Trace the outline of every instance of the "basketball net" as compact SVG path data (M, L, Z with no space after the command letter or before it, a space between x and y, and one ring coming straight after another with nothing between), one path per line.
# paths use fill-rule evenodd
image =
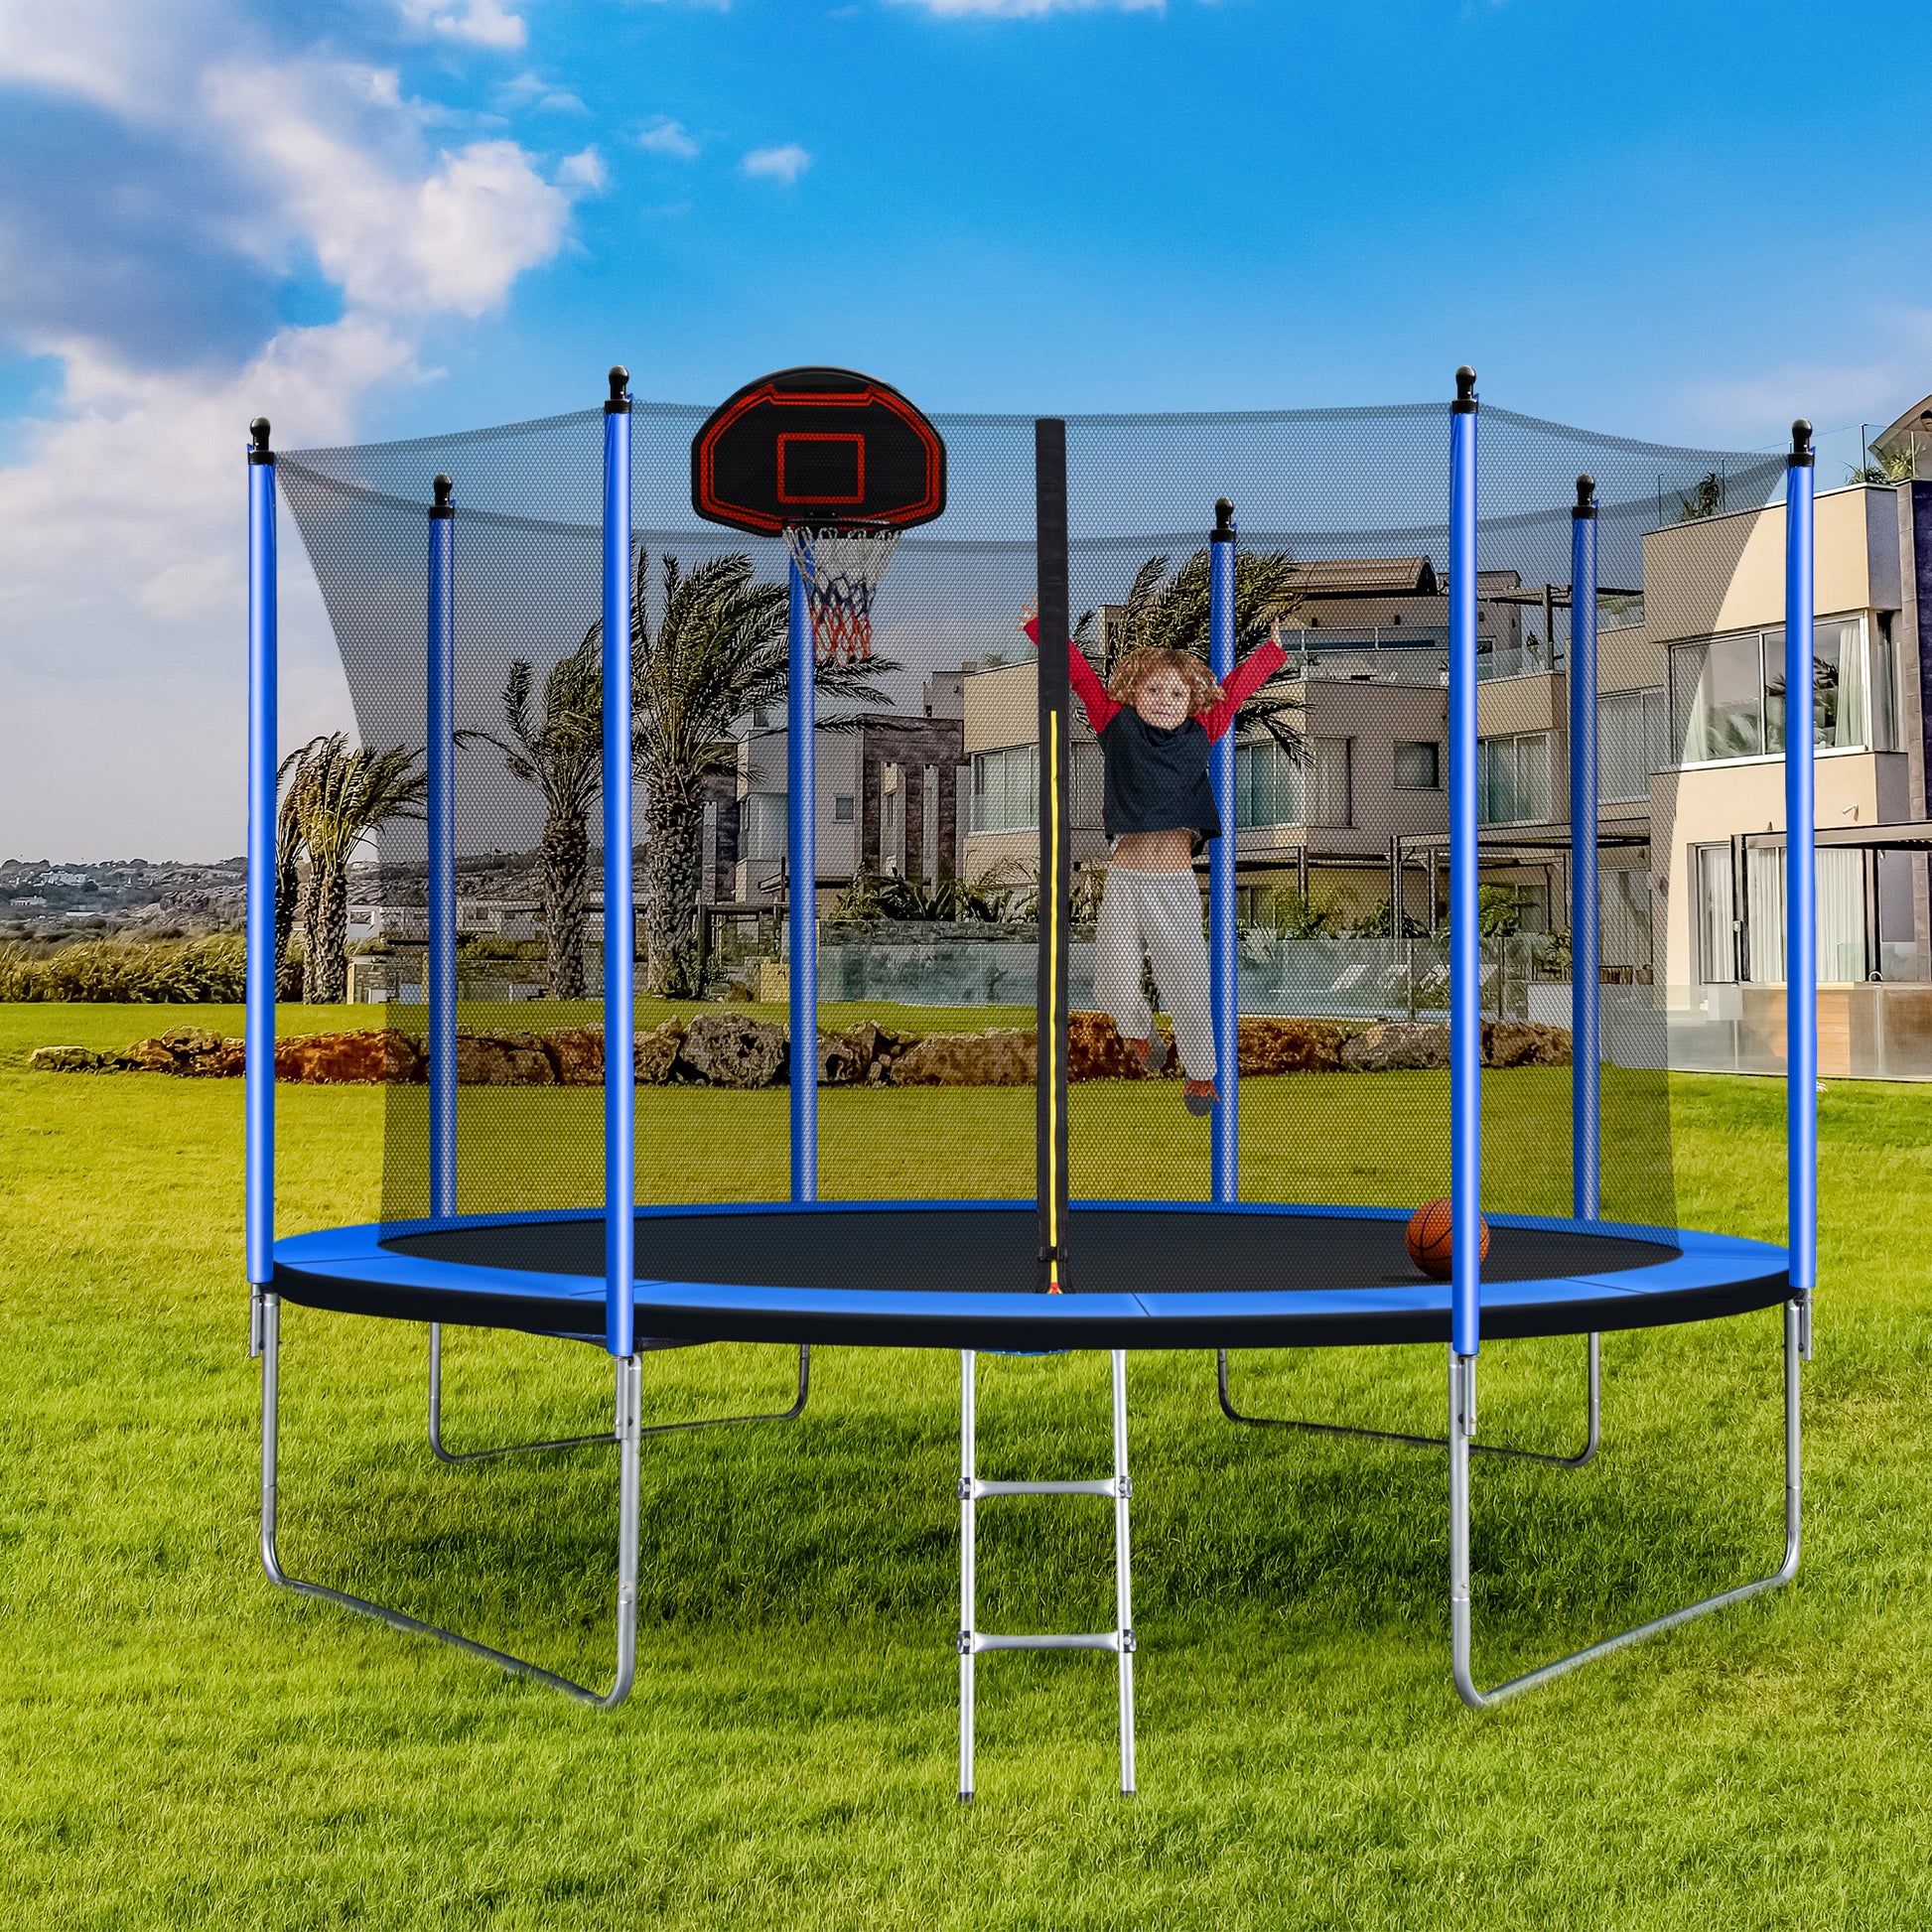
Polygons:
M787 526L785 540L807 590L811 611L815 661L824 665L842 657L847 664L871 658L872 611L876 590L901 533L897 529L875 526Z

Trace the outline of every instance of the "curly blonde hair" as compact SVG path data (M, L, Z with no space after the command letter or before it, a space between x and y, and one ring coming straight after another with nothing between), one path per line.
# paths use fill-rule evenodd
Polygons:
M1109 695L1116 703L1132 706L1138 692L1150 676L1162 671L1171 671L1181 677L1189 692L1189 717L1195 716L1223 699L1224 693L1204 662L1192 652L1176 647L1141 646L1128 651L1116 665L1107 686Z

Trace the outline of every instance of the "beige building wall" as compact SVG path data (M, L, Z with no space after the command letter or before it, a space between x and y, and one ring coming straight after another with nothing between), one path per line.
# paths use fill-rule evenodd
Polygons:
M1481 682L1477 688L1477 736L1488 737L1565 730L1568 717L1568 678L1561 674L1547 673Z
M1667 683L1669 645L1727 631L1780 625L1784 621L1786 517L1782 504L1664 528L1644 536L1645 650L1655 667L1647 683ZM1674 1006L1702 1001L1695 849L1738 834L1784 829L1784 759L1776 756L1683 766L1652 776L1650 793L1656 979ZM1820 493L1816 503L1814 617L1863 617L1873 644L1881 635L1877 618L1903 606L1900 492L1889 487L1857 486ZM1816 828L1893 823L1915 818L1910 754L1820 750L1816 759ZM1894 681L1902 698L1917 679L1894 661ZM1901 703L1899 724L1906 729L1914 707Z
M1781 504L1664 527L1643 536L1643 559L1646 628L1650 636L1666 642L1783 621L1786 513ZM1859 486L1821 493L1816 500L1814 609L1817 616L1897 609L1902 605L1897 491L1889 487Z
M963 757L961 812L972 812L971 767L975 754L1037 744L1037 663L1030 659L981 670L968 670L963 677ZM1039 846L1037 827L1004 832L973 831L969 815L962 843L962 873L970 880L992 871L1013 878L1037 872ZM1094 806L1094 826L1074 825L1070 853L1076 866L1106 858L1106 843L1097 826L1098 805ZM1077 746L1095 743L1077 699L1072 709L1071 740Z
M858 791L857 743L854 736L816 732L813 751L816 780L816 860L820 881L845 882L857 871L859 854L857 812L853 821L840 821L835 814L839 795L856 796ZM739 743L738 792L741 805L752 793L784 794L787 787L787 732L780 730L756 734ZM777 860L755 860L741 856L737 866L736 893L740 902L759 902L770 897L759 891L759 882L776 873Z

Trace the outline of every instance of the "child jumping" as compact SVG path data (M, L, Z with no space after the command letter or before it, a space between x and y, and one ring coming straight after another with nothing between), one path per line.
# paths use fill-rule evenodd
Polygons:
M1183 649L1145 647L1128 652L1104 686L1076 643L1069 642L1069 676L1105 758L1103 827L1113 845L1098 919L1095 985L1097 1002L1150 1071L1159 1071L1168 1055L1143 990L1144 959L1173 1024L1188 1112L1204 1118L1218 1101L1216 1052L1209 1009L1209 967L1193 861L1195 850L1224 831L1208 777L1208 749L1232 727L1242 704L1287 662L1276 636L1235 669L1223 690L1199 658ZM1023 626L1036 639L1036 620Z

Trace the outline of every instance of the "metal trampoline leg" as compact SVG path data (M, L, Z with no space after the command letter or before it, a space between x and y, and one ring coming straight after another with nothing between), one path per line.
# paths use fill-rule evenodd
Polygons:
M1236 1410L1232 1402L1229 1383L1229 1350L1217 1350L1217 1389L1221 1410L1229 1421L1254 1427L1279 1428L1437 1449L1450 1448L1449 1439L1303 1420L1252 1416ZM1600 1335L1591 1331L1587 1339L1587 1426L1585 1444L1574 1455L1561 1455L1508 1446L1472 1443L1467 1446L1472 1453L1525 1460L1563 1469L1581 1469L1593 1460L1600 1447Z
M280 1563L277 1545L279 1429L280 1298L271 1294L260 1297L262 1380L262 1430L260 1555L270 1583L297 1593L333 1602L407 1632L429 1636L599 1709L614 1710L627 1699L634 1679L639 1559L639 1360L634 1354L616 1363L616 1417L612 1439L621 1445L619 1567L616 1678L610 1693L601 1693L534 1664L372 1600L288 1575Z
M1788 1583L1797 1573L1801 1551L1800 1363L1810 1356L1810 1311L1808 1302L1793 1299L1783 1306L1784 1554L1772 1573L1676 1609L1485 1690L1475 1685L1471 1664L1471 1586L1469 1456L1475 1423L1475 1359L1449 1354L1449 1506L1452 1674L1459 1697L1472 1709L1487 1708L1558 1677L1586 1663L1696 1618Z
M976 1383L974 1351L961 1350L961 1473L958 1486L961 1515L961 1557L960 1623L957 1642L960 1662L960 1741L959 1802L972 1803L974 1796L974 1744L975 1738L974 1668L976 1652L973 1640L976 1612Z
M446 1464L459 1465L510 1455L611 1445L619 1440L615 1432L486 1448L468 1451L451 1451L444 1443L442 1431L443 1385L443 1324L432 1322L430 1326L430 1357L428 1391L428 1438L433 1453ZM639 1439L696 1429L793 1421L802 1414L808 1397L810 1344L800 1344L796 1400L786 1411L764 1414L703 1419L640 1427L637 1432Z

